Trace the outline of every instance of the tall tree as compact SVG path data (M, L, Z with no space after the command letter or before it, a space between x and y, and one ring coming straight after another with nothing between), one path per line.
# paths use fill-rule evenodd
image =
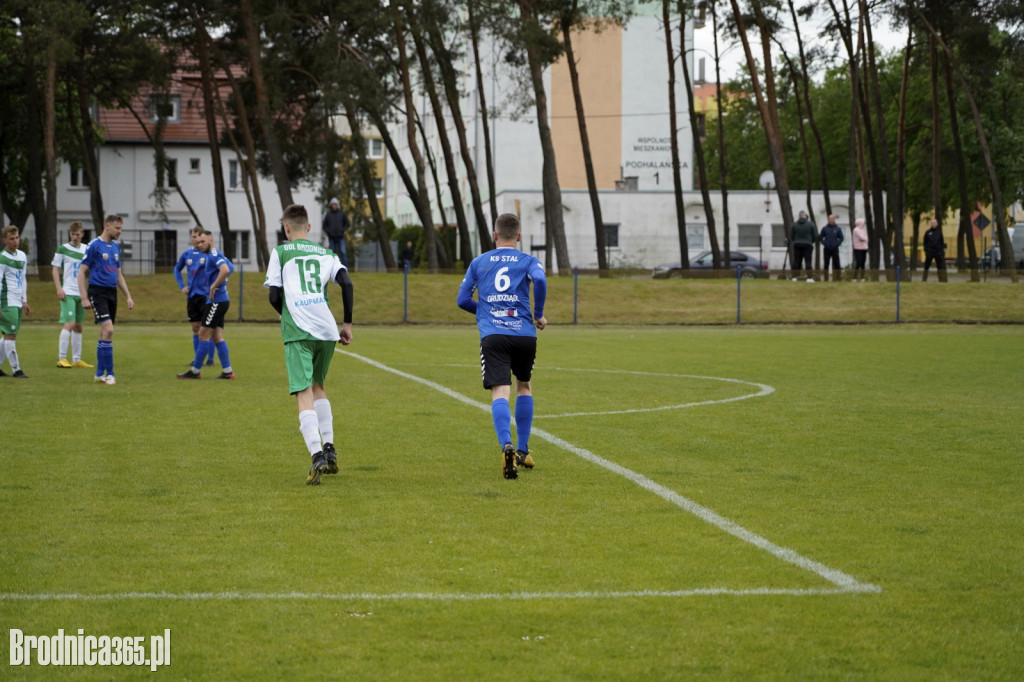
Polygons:
M584 164L595 232L595 242L597 254L598 269L602 276L608 275L608 265L606 237L589 138L577 64L572 44L572 34L574 27L580 22L578 0L572 0L565 5L565 9L559 17L559 25L561 30L566 60L569 71L581 143Z
M679 129L677 109L675 64L676 58L671 26L671 0L662 0L662 20L665 39L668 74L667 88L668 93L671 157L677 231L680 249L680 263L683 270L689 269L689 251L684 197L681 176L681 166L679 152L678 133Z

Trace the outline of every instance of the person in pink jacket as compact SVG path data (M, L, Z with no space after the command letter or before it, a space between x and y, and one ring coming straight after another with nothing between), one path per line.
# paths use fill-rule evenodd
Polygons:
M854 227L852 231L852 242L854 261L853 277L855 281L861 281L865 279L865 266L868 250L868 236L865 225L864 219L856 219Z

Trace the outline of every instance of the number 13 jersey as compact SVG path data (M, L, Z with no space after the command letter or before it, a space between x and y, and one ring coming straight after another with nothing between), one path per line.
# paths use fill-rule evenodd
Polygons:
M335 318L328 304L327 286L344 266L332 251L304 239L300 239L277 246L272 253L268 264L264 287L280 287L283 292L281 323L283 342L310 340L338 341L340 336Z

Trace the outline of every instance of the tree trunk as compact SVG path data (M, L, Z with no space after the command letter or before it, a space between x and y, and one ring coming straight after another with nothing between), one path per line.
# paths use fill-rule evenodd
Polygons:
M895 230L894 242L898 249L898 254L904 254L904 235L903 228L905 216L906 178L906 125L907 105L910 71L910 61L913 44L913 26L908 26L907 41L904 51L903 67L900 92L898 121L897 126L897 147L896 151L897 169L896 194L892 198L892 202ZM903 265L901 269L901 279L909 280L906 258L900 256L900 261Z
M791 15L796 32L796 36L800 61L800 70L802 85L802 95L808 120L816 146L821 177L821 186L826 215L833 214L830 196L830 183L828 178L827 159L821 133L817 125L813 107L810 97L811 87L809 71L801 32L799 28L800 24L798 20L793 0L788 0ZM813 222L814 214L809 206L808 211Z
M474 59L478 98L485 149L485 162L489 193L489 206L492 226L496 222L498 215L495 178L491 144L489 117L487 109L487 101L484 89L484 82L482 66L479 51L479 26L473 14L473 9L477 0L470 0L467 4L469 28Z
M716 79L716 101L718 132L718 146L720 187L722 202L724 249L725 253L730 253L730 227L728 207L727 166L725 151L724 128L724 106L722 100L720 64L720 56L718 42L718 28L716 8L716 3L710 3L712 17L713 43Z
M971 273L971 281L980 281L980 276L978 270L978 261L970 216L972 212L968 196L967 179L964 154L956 106L956 92L953 86L952 71L948 57L944 62L944 71L946 91L949 108L950 124L954 145L957 175L957 186L960 203L960 222L958 240L957 265L958 269L964 266L963 242L966 246L969 256L968 260Z
M914 10L931 34L942 47L946 56L955 67L964 93L970 106L985 164L992 194L992 210L997 232L1001 255L1001 265L1004 271L1008 271L1012 282L1017 283L1018 277L1014 261L1014 256L1006 224L1006 213L998 180L980 113L968 83L952 52L919 10Z
M461 157L466 170L466 177L469 185L481 252L492 250L494 246L491 225L483 213L482 203L475 166L468 144L465 122L461 113L460 96L456 73L453 67L450 53L445 46L439 27L431 16L428 27L428 39L438 63L445 95L456 131ZM473 253L470 246L470 250L462 254L463 262L466 266L472 261Z
M460 252L464 267L467 268L472 260L472 250L469 237L468 223L466 218L456 165L446 127L446 120L422 37L415 30L412 34L424 81L424 88L430 102L435 119L437 136L442 148L449 189L458 227ZM443 212L443 205L438 205Z
M737 0L730 0L751 78L752 85L767 140L769 154L784 224L791 225L793 220L784 152L775 96L773 69L771 65L770 44L770 35L765 18L758 2L754 1L755 18L761 31L766 87L764 91L761 86L758 72Z
M689 251L684 199L678 145L678 127L676 101L675 53L673 45L670 16L670 0L662 0L662 16L667 55L669 112L670 134L670 144L672 164L672 172L678 237L680 250L680 266L684 271L689 269ZM713 266L716 269L723 265L716 259Z
M79 121L80 139L83 157L83 169L89 185L90 199L90 208L95 234L101 229L105 218L99 174L98 157L96 146L96 132L91 113L91 103L89 99L89 91L80 60L79 67L75 69L75 91Z
M439 178L438 169L435 158L426 144L427 134L421 119L417 118L415 122L422 138L425 142L426 162L430 171L439 211L442 235L446 234L450 228L445 212L442 191L442 185ZM454 254L449 252L446 243L439 238L434 240L439 269L451 269L455 259Z
M56 56L51 45L51 53L47 58L44 83L44 127L43 132L44 146L44 175L46 203L44 224L36 223L36 254L40 279L49 280L49 266L57 246L57 230L56 226L57 198L56 178L57 174L57 160L55 144L56 130L56 77L57 65Z
M543 157L542 176L542 186L544 199L546 244L548 254L554 245L559 276L570 276L571 267L564 227L562 199L558 178L554 147L552 142L547 110L547 98L543 81L543 67L537 46L527 40L526 49L532 83L534 91L537 116L537 125ZM522 23L537 26L537 19L533 14L533 9L529 0L518 0ZM550 268L550 255L544 266Z
M935 35L930 40L930 75L932 114L932 200L934 215L941 225L944 215L942 204L941 181L941 146L942 138L938 80L938 49Z
M583 102L580 88L579 77L572 46L571 35L571 16L575 15L578 0L572 0L571 8L562 17L560 22L566 59L570 74L587 182L594 223L598 270L601 276L608 276L608 265L606 238L599 195L595 176Z
M256 108L256 117L264 136L272 174L276 185L282 209L294 203L291 190L291 185L283 155L274 127L268 90L262 64L260 31L252 0L239 0L239 8L244 37L244 44L249 62Z
M202 94L204 105L204 116L211 156L211 169L216 210L224 250L229 258L235 259L239 257L236 241L230 227L226 190L224 179L217 122L217 113L215 99L220 96L210 59L209 48L209 36L199 14L195 13L192 17L195 38L194 42L195 52L200 70Z
M708 233L714 262L732 265L728 253L723 257L719 245L717 234L714 213L710 193L703 147L697 122L697 117L694 107L693 89L689 69L687 55L685 51L685 25L686 9L680 0L678 7L680 18L679 32L681 49L680 58L683 70L685 88L687 95L688 111L701 192L704 208Z
M351 102L345 102L345 110L351 132L352 145L356 151L358 171L375 228L377 240L387 269L393 269L397 267L394 253L390 246L387 232L376 194L371 167L366 156L366 144L361 132L360 121Z
M413 98L406 46L402 23L396 15L393 23L396 41L396 48L399 61L399 71L406 111L406 123L407 141L416 171L417 200L415 204L424 232L424 240L430 272L436 274L438 270L438 260L436 238L425 171L425 163L416 138L416 122L417 114Z

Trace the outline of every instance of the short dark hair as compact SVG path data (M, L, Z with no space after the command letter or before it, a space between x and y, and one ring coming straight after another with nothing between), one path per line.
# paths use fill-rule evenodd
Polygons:
M68 230L69 234L75 232L84 232L84 224L80 221L74 221L70 223Z
M505 240L509 240L513 239L520 233L521 225L519 218L514 214L506 213L498 216L495 222L495 231L500 239Z
M119 223L123 224L123 218L116 214L110 214L104 219L104 223L107 224Z
M296 204L292 204L285 209L281 219L284 222L294 223L300 221L304 223L308 223L308 213L303 205Z

